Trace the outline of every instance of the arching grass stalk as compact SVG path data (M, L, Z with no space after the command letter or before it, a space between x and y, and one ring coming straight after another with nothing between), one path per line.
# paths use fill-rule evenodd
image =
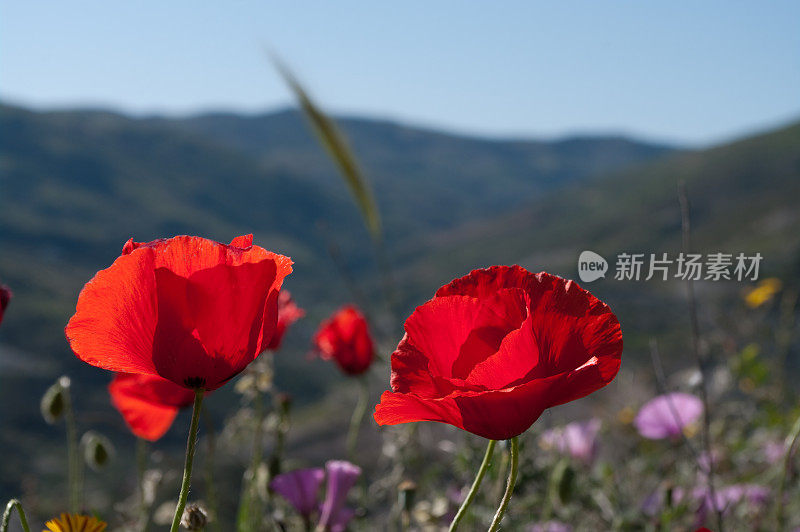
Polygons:
M490 440L483 459L472 485L467 495L449 527L449 532L454 532L457 528L459 524L466 514L468 509L475 497L485 474L491 461L494 450L498 440Z
M24 532L30 532L30 530L24 510L18 499L11 499L7 504L0 523L0 532L7 532L9 525L10 519L14 509L16 509Z
M368 407L369 399L369 390L368 381L366 376L359 377L359 395L357 404L352 416L347 438L347 453L348 457L351 461L355 460L356 449L359 431Z
M199 425L199 421L204 393L204 389L196 389L191 422L187 444L183 476L183 478L177 505L170 531L173 532L178 532L181 520L187 501L191 478L192 467L196 444Z
M488 532L494 532L498 530L506 510L509 504L512 495L518 472L519 453L518 446L518 437L513 437L510 441L510 456L511 460L509 477L505 492L491 524Z

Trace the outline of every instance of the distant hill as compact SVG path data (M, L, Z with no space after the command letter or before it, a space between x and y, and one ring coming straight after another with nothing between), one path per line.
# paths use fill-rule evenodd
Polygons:
M518 263L534 271L545 270L578 280L577 262L580 251L593 250L609 260L610 271L605 278L584 286L610 303L619 315L623 327L628 365L637 361L649 364L646 346L651 337L671 338L669 363L681 362L688 347L685 283L677 281L614 281L615 257L622 252L667 254L673 261L682 248L677 183L686 181L691 205L693 251L705 254L716 252L762 254L760 277L777 276L792 286L800 282L800 122L782 128L702 151L674 153L648 164L611 173L590 182L575 183L543 195L522 207L485 223L464 225L454 229L428 235L422 246L429 251L421 255L412 248L398 254L398 263L404 266L398 276L400 284L420 290L407 292L408 298L417 300L454 276L493 263ZM740 295L751 283L705 281L698 283L699 305L706 330L724 323L735 323L742 310Z
M119 416L111 410L103 388L109 375L81 363L70 354L62 333L81 287L97 269L110 265L129 236L141 240L183 233L198 234L224 241L251 231L259 244L294 257L295 271L286 283L310 314L290 331L284 351L276 358L281 389L295 393L300 404L322 398L332 380L331 373L304 359L309 336L325 312L352 298L329 256L328 248L337 247L343 264L371 299L379 299L377 275L369 239L344 186L298 114L290 111L256 116L213 114L184 119L136 118L100 111L38 112L0 105L0 279L16 291L0 330L0 404L4 404L0 452L16 458L0 465L0 492L10 497L32 481L51 497L61 496L56 456L62 452L62 429L47 426L37 417L40 393L63 371L75 377L81 423L111 434L124 430ZM611 304L620 317L625 337L624 369L645 360L647 340L659 337L668 366L682 359L688 345L684 287L679 283L613 281L614 256L620 251L676 254L681 245L676 183L681 178L688 183L694 214L693 240L697 251L760 252L764 255L762 275L777 275L794 284L800 277L800 123L712 149L692 152L619 138L575 138L552 142L500 141L463 137L385 122L342 119L343 126L374 185L386 229L389 254L404 315L433 294L438 286L479 266L516 263L576 279L577 254L588 248L608 258L612 269L607 278L584 286ZM736 327L743 308L738 300L744 285L736 283L699 283L698 294L703 329L721 321ZM229 386L214 395L212 416L236 400ZM178 426L158 445L181 448L186 427ZM385 356L399 334L399 322L380 348ZM298 429L312 446L320 435L299 423ZM342 414L341 408L328 404L320 415ZM314 431L331 429L317 422ZM115 484L116 496L127 487ZM131 438L118 437L121 446Z
M331 244L339 248L345 264L360 276L374 276L370 243L346 189L298 113L289 111L250 117L215 114L172 120L160 118L137 119L102 111L32 112L15 106L0 107L0 206L0 277L17 291L13 311L3 325L2 341L35 353L64 352L62 328L74 305L78 290L94 271L110 263L130 236L142 241L173 234L198 234L225 241L240 233L255 232L257 242L294 257L297 267L288 285L331 306L348 297L327 254ZM456 136L383 122L346 119L341 121L375 186L391 248L413 247L430 233L497 216L549 190L592 179L602 172L643 162L668 152L669 148L617 138L579 138L554 142L492 141Z

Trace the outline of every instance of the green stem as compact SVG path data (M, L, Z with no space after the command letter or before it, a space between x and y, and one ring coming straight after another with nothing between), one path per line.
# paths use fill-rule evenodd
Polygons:
M68 378L63 378L62 384L64 403L64 410L67 440L68 466L68 478L70 509L71 512L76 513L80 511L82 490L81 483L79 478L81 465L80 458L78 454L78 445L77 426L70 392L71 384Z
M16 509L24 532L30 532L30 530L24 510L18 499L11 499L7 504L6 508L3 514L0 526L0 532L7 532L9 525L10 519L14 509Z
M368 382L366 376L360 377L360 387L358 401L352 416L347 438L347 453L350 460L355 461L356 450L359 431L368 407L369 397L369 391Z
M780 480L778 497L776 497L778 529L783 530L785 527L784 500L787 484L787 479L791 466L791 461L794 448L800 438L800 416L794 424L790 433L786 439L786 446L784 458L783 469Z
M483 478L491 461L492 455L498 441L490 439L484 457L474 481L467 495L449 527L449 532L454 532L463 518L476 495Z
M170 531L173 532L178 532L181 520L187 501L190 484L193 461L197 437L202 402L204 395L204 389L196 389L192 416L187 444L182 484L176 509Z
M211 515L211 528L214 530L219 530L218 507L214 481L214 471L216 443L215 438L215 429L212 417L207 408L203 408L203 415L205 426L207 442L207 450L205 474L206 492L209 511Z
M145 497L145 492L144 479L148 458L148 446L147 441L141 438L137 438L136 449L137 475L140 518L140 531L147 532L149 524L149 513Z
M517 478L519 457L518 442L518 437L513 437L510 441L511 446L510 450L511 462L507 486L499 507L489 528L489 532L494 532L498 530L506 510L509 504Z

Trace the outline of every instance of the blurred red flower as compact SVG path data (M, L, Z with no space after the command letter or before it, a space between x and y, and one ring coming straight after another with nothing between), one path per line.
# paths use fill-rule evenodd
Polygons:
M195 393L191 390L158 376L118 373L108 387L112 404L121 414L132 432L138 437L151 441L158 440L166 433L180 409L193 404Z
M271 340L267 346L268 350L275 350L279 349L284 335L288 327L305 315L304 310L297 306L288 290L281 290L278 299L278 316L276 329Z
M13 294L7 286L0 284L0 323L2 323L3 317L6 309Z
M384 392L374 414L377 424L387 425L428 420L447 423L489 439L509 439L526 431L545 409L583 397L608 384L616 375L621 364L622 336L619 322L607 305L573 282L545 273L532 274L518 266L495 266L477 271L440 288L433 299L418 308L405 322L406 333L391 358L391 391Z
M315 347L321 358L325 360L333 359L346 374L357 375L366 371L370 366L374 358L374 346L369 331L367 321L359 310L355 306L349 305L341 308L330 318L321 324L313 339Z
M144 243L126 242L120 257L108 268L100 271L84 287L78 299L76 311L66 327L66 335L75 354L87 363L112 371L160 376L186 388L214 390L239 373L267 347L276 329L279 291L284 277L291 272L291 259L252 245L252 234L235 238L229 246L199 237L181 236Z

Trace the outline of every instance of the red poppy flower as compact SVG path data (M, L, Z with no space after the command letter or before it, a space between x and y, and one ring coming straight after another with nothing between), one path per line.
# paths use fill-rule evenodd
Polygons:
M172 424L180 408L194 404L194 394L192 390L157 376L150 375L118 373L108 387L112 403L121 414L132 432L138 437L152 441L157 440L163 436Z
M267 346L268 350L275 350L279 349L284 335L289 326L305 315L304 310L297 306L288 290L281 290L278 299L278 316L276 329L271 340Z
M391 357L391 391L384 392L374 414L377 424L387 425L428 420L447 423L489 439L509 439L526 431L545 409L580 398L606 385L615 377L621 362L622 338L619 322L608 306L574 283L546 273L532 274L520 267L496 266L478 270L439 289L434 298L418 308L405 322L405 335Z
M5 310L6 309L13 294L7 286L0 284L0 323L2 322Z
M252 245L252 234L234 239L229 246L199 237L182 236L145 243L127 242L120 257L108 268L99 272L81 291L76 310L66 328L66 335L75 354L87 363L116 372L156 375L188 388L214 390L239 373L267 347L276 329L278 295L284 277L291 272L291 259Z
M374 357L374 348L366 319L355 306L349 305L341 308L330 318L321 324L313 339L314 344L321 358L325 360L334 360L344 372L350 375L357 375L366 371L370 366Z

